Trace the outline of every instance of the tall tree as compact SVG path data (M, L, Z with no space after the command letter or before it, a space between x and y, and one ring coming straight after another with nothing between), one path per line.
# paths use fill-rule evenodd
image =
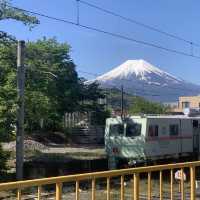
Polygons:
M10 133L13 131L16 117L16 91L15 87L16 83L16 45L14 42L16 41L15 37L4 31L0 29L0 139L5 139L3 140L9 139ZM0 0L0 21L5 20L15 20L23 23L31 28L35 25L39 23L39 21L36 17L30 16L27 12L12 7L9 1L5 0ZM4 173L6 169L6 161L8 158L8 154L2 150L0 145L0 158L1 156L0 165L0 174Z
M15 41L16 41L15 37L4 31L0 30L0 131L4 139L10 136L8 134L13 128L15 123L16 99L16 52L16 45ZM35 17L30 15L26 12L13 7L12 6L9 0L0 0L0 20L15 20L23 23L30 28L38 24L39 24L39 20Z
M44 38L35 42L31 42L27 43L26 52L27 50L26 66L27 64L26 91L26 112L28 127L39 126L38 121L42 119L46 128L55 128L61 120L64 115L63 113L76 111L79 103L79 83L78 76L75 70L75 66L69 55L70 50L70 46L66 43L59 43L55 38L51 39ZM32 116L39 116L35 117L35 121Z

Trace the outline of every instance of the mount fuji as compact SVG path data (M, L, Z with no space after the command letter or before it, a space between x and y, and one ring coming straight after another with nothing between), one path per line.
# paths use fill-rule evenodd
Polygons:
M200 94L200 85L196 85L174 76L164 71L163 71L149 63L144 60L128 60L119 66L104 74L99 76L95 79L87 81L86 84L91 84L89 83L95 82L99 83L102 88L114 88L119 89L123 86L125 92L134 95L141 96L152 101L167 102L177 101L179 96L183 96L196 95Z

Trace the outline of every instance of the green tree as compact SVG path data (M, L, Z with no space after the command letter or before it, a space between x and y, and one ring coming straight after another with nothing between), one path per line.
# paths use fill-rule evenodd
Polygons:
M147 114L165 114L167 111L167 107L166 107L163 105L159 103L149 101L141 97L134 97L132 105L130 106L129 113L132 114L138 114L142 113Z
M28 42L26 45L26 57L25 61L26 69L25 96L25 123L26 131L30 132L41 130L41 126L45 130L58 130L62 129L63 117L66 112L70 113L75 111L90 112L96 113L95 116L99 116L97 121L104 121L105 115L106 117L108 112L104 113L104 105L98 104L98 99L104 97L103 92L96 83L90 84L91 85L84 84L84 80L78 78L78 75L76 71L75 66L69 55L71 47L66 43L59 43L55 38L51 39L44 38L35 42ZM9 45L0 45L0 70L2 74L0 82L1 91L0 100L1 101L0 118L1 127L0 134L10 135L16 120L16 47L14 42L10 41Z
M0 140L4 139L9 141L11 133L14 129L15 120L16 116L16 91L15 87L16 79L16 69L15 71L16 63L16 44L13 42L16 41L14 36L12 36L8 33L0 29ZM35 25L39 23L36 17L30 16L29 14L22 10L17 9L12 7L9 1L4 0L0 0L0 20L6 20L10 19L22 22L27 25L31 28ZM9 154L3 151L1 145L0 146L0 176L7 170L6 163Z
M10 34L0 30L0 132L1 138L8 139L10 135L9 133L13 130L15 122L16 114L16 45L15 41L16 41L15 37L10 35ZM15 20L23 23L31 28L36 25L39 24L39 20L35 17L30 15L26 12L12 7L10 1L4 0L0 0L0 20Z
M26 98L26 117L27 127L32 129L39 128L40 124L39 122L43 119L44 128L50 130L48 129L53 129L61 128L61 124L63 116L67 112L73 112L77 110L79 106L79 94L80 88L78 76L76 71L75 66L69 55L70 50L70 46L66 43L59 43L55 38L51 39L44 38L35 42L31 42L27 43L26 52L27 50L26 65L27 65L26 88L25 94Z
M100 88L98 83L95 82L90 84L84 84L84 81L82 81L80 95L82 102L80 110L88 112L92 113L91 114L91 123L94 125L105 125L105 122L106 118L110 117L110 111L105 108L106 105L103 103L99 103L100 99L105 99L105 91L104 91Z

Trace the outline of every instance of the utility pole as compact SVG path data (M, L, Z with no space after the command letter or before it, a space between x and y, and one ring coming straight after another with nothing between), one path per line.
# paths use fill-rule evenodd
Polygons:
M24 97L25 77L25 73L24 60L25 46L25 42L23 41L18 41L17 52L17 94L18 96L17 101L18 105L17 110L17 125L16 144L16 179L18 180L22 180L23 178L23 171L24 151Z
M121 117L123 120L124 116L124 96L123 85L121 85Z

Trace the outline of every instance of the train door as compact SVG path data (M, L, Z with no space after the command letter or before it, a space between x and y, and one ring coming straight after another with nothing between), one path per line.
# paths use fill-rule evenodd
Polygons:
M200 129L199 125L198 120L194 120L192 121L193 133L193 152L198 153L199 151L199 139Z
M119 154L119 152L121 148L122 144L122 140L124 136L124 124L121 122L116 122L114 123L108 123L108 132L105 136L105 146L108 157L108 168L111 169L116 169L117 167L118 160Z

